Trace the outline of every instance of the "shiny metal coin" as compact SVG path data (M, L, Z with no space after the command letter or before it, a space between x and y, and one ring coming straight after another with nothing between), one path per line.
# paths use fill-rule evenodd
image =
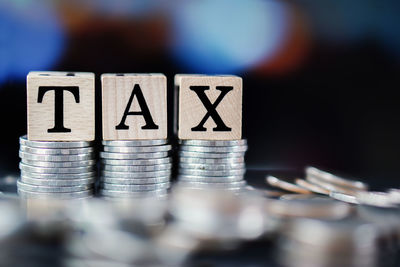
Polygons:
M390 189L388 190L389 196L389 197L393 203L395 203L400 204L400 189L396 189L392 188L394 189Z
M62 161L74 161L91 160L93 159L95 155L94 153L90 153L73 155L46 155L34 154L21 151L19 151L19 157L25 159L29 160L42 161L49 161L53 162L53 161L57 162Z
M171 186L169 182L164 182L166 183L146 184L118 184L113 184L103 183L101 184L101 188L108 190L117 191L122 191L135 192L158 190L167 189Z
M105 146L126 147L147 146L153 146L164 145L168 143L168 139L153 139L149 140L115 140L111 141L103 140L102 143Z
M27 165L38 167L55 168L67 168L82 167L93 166L97 163L96 162L95 160L72 161L60 162L40 161L36 161L32 160L22 159L21 162Z
M287 194L281 195L279 199L284 200L318 200L329 199L329 197L313 194L302 194L295 193L291 193Z
M19 168L24 171L33 173L52 174L71 174L82 173L93 172L94 170L94 166L84 167L58 168L54 168L36 167L24 164L25 163L19 163Z
M306 168L306 176L313 176L324 181L342 186L358 189L356 190L366 190L368 189L368 185L366 183L359 181L347 179L340 177L324 171L318 169L313 167L310 167Z
M100 157L106 159L121 159L125 160L142 159L151 159L164 158L169 156L169 152L165 152L145 153L122 153L104 152L100 152Z
M225 147L221 147L215 146L217 147L208 146L210 147L196 146L188 146L182 145L178 148L182 151L194 152L207 153L242 153L247 151L247 146L235 146Z
M107 171L124 172L142 172L153 171L166 170L170 170L172 167L172 163L167 163L169 164L150 165L132 166L124 166L108 165L104 165L103 164L102 169Z
M377 207L388 208L393 208L397 206L391 199L389 193L384 192L380 192L368 191L369 192L363 191L359 191L355 196L357 200L360 204L368 205Z
M18 189L24 190L25 191L38 192L49 193L47 192L58 193L65 193L81 191L88 190L92 188L93 188L93 184L80 185L74 186L58 186L54 187L50 186L34 185L24 183L19 180L18 179L17 184Z
M151 165L165 164L173 162L171 157L166 157L168 158L152 159L148 159L128 160L122 160L106 159L102 159L101 161L103 164L120 166L124 166L128 165L133 166L139 166L146 165L144 166Z
M81 173L70 174L60 173L56 174L40 173L35 173L22 170L21 171L21 175L24 176L32 178L45 179L77 179L95 177L97 173L93 172Z
M100 195L104 196L115 197L150 197L163 196L168 194L168 193L167 189L163 189L150 191L119 191L114 190L100 189L99 191Z
M246 139L243 139L239 140L179 140L179 144L190 146L208 146L212 147L219 146L247 146L247 141Z
M35 148L49 148L64 149L75 148L90 147L94 145L94 141L34 141L28 140L26 135L20 137L19 141L21 145L30 147Z
M91 147L80 148L64 149L56 149L50 148L52 149L46 148L33 148L21 145L20 147L20 151L21 151L33 154L48 155L73 155L82 154L93 153L95 148Z
M331 183L313 176L311 175L309 175L306 177L307 181L308 181L321 187L329 191L337 192L350 195L354 195L358 192L361 190L356 189L353 187L349 188L349 187L339 185Z
M329 194L330 197L336 200L353 204L360 204L354 195L350 195L338 192L331 191Z
M150 178L161 177L170 176L171 174L171 170L162 170L164 171L144 172L121 172L107 171L103 171L101 172L102 176L108 177L123 178Z
M244 177L243 175L231 176L203 176L183 175L179 175L178 177L178 181L189 182L195 182L214 183L226 183L233 182L242 181Z
M33 178L26 176L21 176L21 181L26 184L36 185L41 186L72 186L87 185L92 184L96 181L94 177L89 178L77 179L49 179Z
M245 164L220 164L216 165L212 164L200 164L188 163L190 164L184 163L180 163L179 166L180 168L189 169L209 170L212 171L222 171L236 169L245 169Z
M311 194L312 192L307 189L297 185L291 182L281 178L278 178L274 176L267 176L266 179L266 181L269 185L282 189L292 192L303 194Z
M311 183L303 179L295 179L295 183L301 187L305 188L312 192L327 195L329 195L330 191L324 188L319 186L319 185Z
M159 146L149 146L143 147L145 146L127 147L122 147L104 146L104 148L103 148L105 152L122 153L147 153L164 152L169 151L173 148L172 147L171 145L161 145Z
M202 158L214 159L219 158L217 159L226 158L233 158L244 157L245 153L244 152L230 153L203 153L199 152L183 151L179 151L179 156L182 157Z
M244 169L236 169L220 171L212 171L196 169L186 169L180 168L179 170L179 174L195 175L200 176L227 176L238 175L242 175L247 171Z
M100 177L101 182L112 184L128 185L132 185L139 184L137 185L144 184L148 184L165 183L170 181L170 177L168 176L164 176L166 177L148 178L143 178L145 179L137 178L131 179L127 178L123 179L124 178L114 178L104 177Z
M72 199L85 198L93 195L93 190L89 190L74 192L62 193L58 192L54 193L49 192L45 193L36 192L32 191L28 191L18 188L18 195L24 198L29 198L38 199L36 198L45 199Z
M238 164L243 163L245 162L244 157L230 158L202 158L184 157L180 157L179 160L180 163L193 164Z

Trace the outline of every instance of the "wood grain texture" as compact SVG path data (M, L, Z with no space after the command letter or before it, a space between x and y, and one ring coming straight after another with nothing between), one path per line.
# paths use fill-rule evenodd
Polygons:
M178 133L178 138L183 139L223 140L236 140L242 138L242 79L237 76L217 76L197 75L179 74L175 76L175 93L178 103L176 111L178 115L175 121L175 129ZM209 90L204 91L211 105L220 97L221 91L217 90L217 86L226 86L234 88L226 94L216 108L216 110L225 125L231 129L230 131L215 131L214 129L217 125L213 118L209 116L204 125L205 131L193 131L193 128L199 125L208 111L196 92L190 89L191 86L208 86Z
M103 74L101 78L102 84L102 106L103 140L132 140L155 139L163 139L167 138L167 129L168 125L167 118L167 91L166 76L162 74L130 74ZM125 125L129 126L129 129L122 130L115 127L120 124L135 85L139 85L149 110L154 123L158 126L158 129L141 129L146 123L144 116L140 115L128 115L125 121ZM141 111L141 107L136 96L135 96L132 101L129 111L133 112L137 111Z
M30 72L27 77L27 112L28 122L27 131L29 140L48 141L91 141L95 139L95 100L94 77L94 73L75 72L71 73L65 72ZM49 132L47 131L55 126L55 90L45 92L41 103L38 102L39 90L40 86L60 86L64 87L69 86L74 86L79 87L79 104L72 93L65 91L63 93L64 102L63 103L63 120L65 128L69 128L72 132Z

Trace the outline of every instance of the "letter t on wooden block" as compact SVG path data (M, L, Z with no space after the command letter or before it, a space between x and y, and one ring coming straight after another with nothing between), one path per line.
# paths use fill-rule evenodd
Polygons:
M166 76L162 74L126 74L104 74L101 76L102 84L102 97L103 140L126 140L149 139L167 139L167 91Z
M175 75L175 87L178 91L178 121L177 130L179 139L194 139L217 140L232 140L241 139L242 121L242 78L235 76L217 76L195 75L182 75Z
M27 77L27 96L28 140L48 141L92 141L95 137L95 102L94 73L72 72L30 72Z

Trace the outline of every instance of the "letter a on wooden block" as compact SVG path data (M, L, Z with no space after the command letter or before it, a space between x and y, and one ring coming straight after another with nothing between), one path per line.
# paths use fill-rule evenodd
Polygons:
M178 122L177 126L178 136L181 139L229 140L241 139L242 117L242 78L235 76L217 76L195 75L182 75L175 75L175 90L178 90Z
M30 72L27 77L27 95L28 139L42 141L92 141L95 137L95 104L94 73L72 72Z
M149 139L163 139L167 138L167 91L166 76L162 74L130 74L103 74L101 78L102 82L102 98L103 140L126 140Z

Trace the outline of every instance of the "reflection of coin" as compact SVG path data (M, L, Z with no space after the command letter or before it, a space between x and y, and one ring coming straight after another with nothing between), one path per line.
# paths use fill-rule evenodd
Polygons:
M276 187L289 191L297 193L306 194L311 194L312 192L302 187L288 181L283 180L273 176L267 176L266 178L266 182L272 186Z

